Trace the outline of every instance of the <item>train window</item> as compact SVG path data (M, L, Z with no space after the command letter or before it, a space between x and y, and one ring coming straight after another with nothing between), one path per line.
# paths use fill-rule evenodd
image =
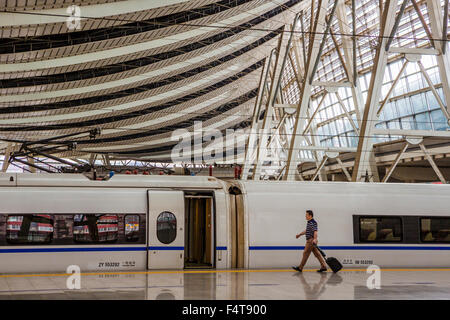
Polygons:
M439 218L420 218L421 234L421 242L450 242L450 218Z
M8 215L6 223L6 239L8 243L29 244L50 243L53 238L53 218L49 215L30 215Z
M82 242L86 243L93 242L113 242L117 241L118 237L118 215L101 214L101 215L88 214L86 215L74 215L73 233L73 237L75 242Z
M401 218L397 217L360 217L359 221L360 241L363 242L401 242L403 234L402 233L402 223Z
M157 238L161 243L168 244L174 241L176 237L177 220L174 214L165 210L164 212L160 213L157 219Z
M126 215L125 218L125 235L126 241L133 242L138 241L139 239L139 224L140 220L139 219L139 215Z

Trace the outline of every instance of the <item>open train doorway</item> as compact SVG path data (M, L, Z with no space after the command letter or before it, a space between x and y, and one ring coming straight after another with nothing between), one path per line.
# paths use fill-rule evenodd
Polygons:
M185 199L185 268L215 268L215 227L213 193L185 192Z

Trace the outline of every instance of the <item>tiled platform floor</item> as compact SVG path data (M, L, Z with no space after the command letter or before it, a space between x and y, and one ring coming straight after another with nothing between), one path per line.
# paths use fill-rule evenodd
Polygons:
M68 276L63 274L13 275L0 275L0 299L139 299L199 299L203 300L214 299L283 299L431 299L450 299L450 269L398 269L381 270L381 289L367 289L366 282L370 275L363 270L344 270L336 274L329 273L319 274L309 269L301 274L287 270L188 270L176 272L172 271L146 271L134 273L94 273L81 276L81 288L77 290L68 290L66 284Z

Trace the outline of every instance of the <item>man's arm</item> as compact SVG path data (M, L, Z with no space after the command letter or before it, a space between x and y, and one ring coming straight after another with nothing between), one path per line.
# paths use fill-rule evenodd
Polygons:
M314 231L314 236L313 243L316 244L317 244L318 240L317 241L318 235L318 231L316 231L318 230Z
M299 234L296 235L297 240L300 236L301 236L305 234L306 234L306 230L305 230Z

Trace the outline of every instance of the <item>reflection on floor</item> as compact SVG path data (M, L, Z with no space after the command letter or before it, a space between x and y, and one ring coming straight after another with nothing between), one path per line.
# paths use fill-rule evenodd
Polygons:
M81 276L81 290L69 290L66 285L67 275L0 275L0 299L90 299L150 299L154 300L189 299L209 300L214 299L313 299L450 299L450 270L428 270L391 270L381 272L381 289L368 289L366 284L369 274L362 270L351 270L339 272L338 274L309 272L299 273L287 270L275 270L219 271L215 272L210 270L190 272L165 273L95 274Z

